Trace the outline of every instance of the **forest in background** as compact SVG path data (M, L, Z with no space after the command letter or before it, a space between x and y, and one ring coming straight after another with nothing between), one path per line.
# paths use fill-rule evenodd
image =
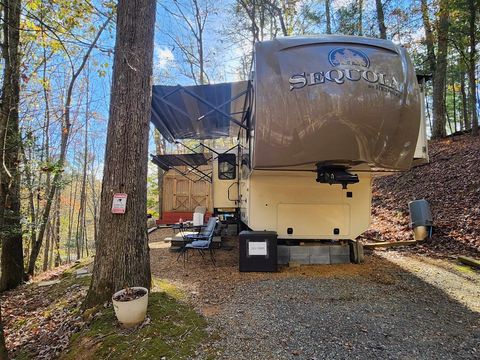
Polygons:
M96 239L115 32L115 3L110 1L44 0L5 0L1 2L2 19L2 52L1 129L2 148L0 229L2 238L1 289L5 290L42 271L93 253ZM323 33L356 35L390 39L408 49L418 73L431 74L432 79L427 88L427 107L428 131L432 138L441 138L456 132L478 133L478 76L479 0L452 1L440 0L391 1L371 0L318 1L248 0L215 1L207 0L158 1L155 42L154 75L156 84L203 84L244 79L248 78L251 66L253 47L256 42L282 36L306 35ZM149 209L154 213L158 207L158 170L151 166L149 178ZM152 132L149 152L181 151ZM18 99L18 108L10 107ZM21 226L12 226L19 218ZM13 51L16 41L20 51Z

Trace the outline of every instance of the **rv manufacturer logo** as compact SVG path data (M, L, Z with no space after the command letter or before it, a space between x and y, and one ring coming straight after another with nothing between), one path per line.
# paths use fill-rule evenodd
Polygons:
M338 66L342 65L347 66L351 65L356 66L367 68L370 66L370 61L367 55L361 51L356 49L348 48L337 48L329 52L328 57L329 63L333 66Z
M335 48L328 53L328 62L333 68L321 71L311 72L304 72L291 75L289 79L290 91L301 89L307 86L311 86L329 83L343 84L346 82L366 82L369 88L376 89L390 95L400 96L400 84L394 75L375 71L370 68L370 59L365 53L357 49L347 48Z

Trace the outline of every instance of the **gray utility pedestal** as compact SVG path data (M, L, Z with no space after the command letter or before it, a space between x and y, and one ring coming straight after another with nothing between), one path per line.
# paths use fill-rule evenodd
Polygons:
M426 200L422 199L409 202L408 206L410 211L410 224L414 232L414 240L423 240L428 237L431 233L431 229L433 225L433 220L429 204Z
M317 244L313 245L296 246L278 245L278 265L298 264L300 265L309 264L339 264L350 263L350 246L347 244L344 245L340 244Z
M410 214L410 225L414 228L418 226L433 226L433 221L432 216L429 204L424 198L420 200L415 200L408 203Z

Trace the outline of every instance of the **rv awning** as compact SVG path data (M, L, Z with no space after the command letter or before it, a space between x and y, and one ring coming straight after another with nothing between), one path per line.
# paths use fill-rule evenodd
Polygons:
M214 139L227 136L234 135L232 128L242 126L243 116L248 107L249 98L248 93L250 88L248 80L239 82L192 86L165 86L161 85L153 86L152 99L152 110L151 121L167 141L171 142L181 139Z
M186 165L195 168L199 166L208 164L209 154L201 153L192 153L190 154L181 154L159 155L152 155L152 162L154 163L164 170L167 171L171 169L176 166L184 166Z

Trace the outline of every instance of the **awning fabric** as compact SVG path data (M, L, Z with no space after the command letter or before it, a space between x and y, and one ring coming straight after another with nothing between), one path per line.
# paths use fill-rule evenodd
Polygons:
M188 166L195 167L208 164L208 160L211 156L210 154L200 153L192 153L188 154L180 154L158 155L152 155L152 162L157 165L165 171L167 171L176 166Z
M245 110L246 94L241 94L248 89L248 81L239 82L191 86L167 86L161 85L153 86L152 101L152 110L151 121L167 141L172 142L179 139L215 139L233 134L231 128L236 126L227 115L231 115L234 120L242 122L242 115Z

